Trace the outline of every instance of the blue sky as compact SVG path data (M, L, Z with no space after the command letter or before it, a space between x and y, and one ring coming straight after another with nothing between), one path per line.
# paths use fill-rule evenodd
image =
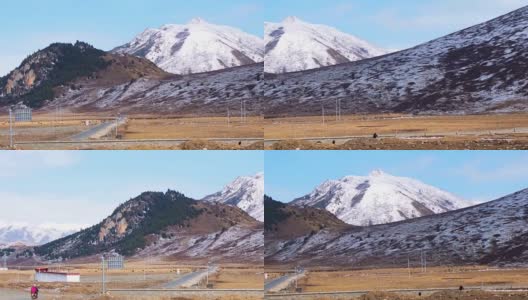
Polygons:
M366 40L378 46L390 49L404 49L494 18L501 15L522 7L528 5L528 0L386 0L367 1L363 0L296 0L280 1L270 1L281 4L268 6L266 13L267 19L282 20L288 16L293 15L311 23L326 24Z
M77 0L27 0L25 1L3 1L0 11L0 67L0 76L4 75L17 66L26 56L39 49L44 48L52 42L74 42L78 40L86 41L103 50L110 50L129 41L135 36L147 28L160 26L168 23L185 24L195 17L201 17L209 22L236 27L258 36L263 36L263 6L264 0L258 1L236 0L194 0L190 1L178 0L91 0L87 1Z
M112 212L116 206L145 191L165 191L171 189L180 191L190 197L199 199L204 196L218 191L238 176L253 175L264 170L263 161L263 152L259 151L77 151L4 152L0 153L0 221L21 222L36 224L46 223L73 224L92 224L101 220Z
M528 4L528 0L380 0L373 1L357 0L197 0L190 1L176 0L94 0L87 1L74 0L28 0L24 1L4 1L0 10L0 75L4 75L17 66L29 54L54 42L73 42L77 40L84 40L104 50L108 50L125 43L148 27L156 27L168 23L186 24L190 19L200 16L210 22L233 26L262 37L264 21L278 22L290 15L298 16L308 22L326 24L355 35L379 46L390 49L403 49L493 18Z
M265 189L267 194L277 200L287 202L311 192L316 186L328 179L336 179L349 175L367 175L373 170L379 169L396 176L412 177L426 183L443 189L469 200L481 202L495 199L528 187L528 151L334 151L265 151Z

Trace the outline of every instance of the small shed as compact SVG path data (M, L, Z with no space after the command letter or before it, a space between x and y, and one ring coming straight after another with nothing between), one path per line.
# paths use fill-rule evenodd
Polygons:
M78 273L62 272L57 272L51 271L47 268L36 268L35 271L35 281L40 282L80 282L80 274Z
M32 109L29 107L23 104L19 103L11 108L13 113L14 113L14 118L15 122L31 122L32 120Z

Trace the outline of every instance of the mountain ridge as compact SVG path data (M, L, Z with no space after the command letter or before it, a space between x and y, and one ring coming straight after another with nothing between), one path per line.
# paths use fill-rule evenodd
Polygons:
M138 56L148 59L165 71L176 74L184 74L201 73L250 64L258 63L263 61L263 41L259 38L232 27L212 24L200 18L195 18L185 25L167 24L155 29L150 28L139 34L130 42L111 50L112 53L127 54Z
M471 203L444 191L411 178L393 176L380 170L374 170L367 176L346 176L337 180L328 180L319 185L310 193L302 197L294 199L290 204L301 206L310 206L327 210L348 224L359 226L366 226L394 222L463 208L471 205Z
M266 117L289 115L319 115L323 104L329 110L335 109L333 103L340 100L342 113L394 113L431 114L463 114L496 113L528 110L526 86L528 86L528 54L524 51L528 38L525 29L528 25L528 6L527 6L494 19L408 49L374 58L301 72L267 76L266 95L271 98L265 113Z
M349 34L340 31L332 27L324 25L307 23L294 16L290 16L280 23L273 23L269 22L265 23L265 42L266 46L265 53L265 73L285 73L301 71L350 62L382 55L388 52L372 45L367 42Z
M260 172L252 176L242 176L238 177L233 181L224 187L221 191L207 196L201 200L204 201L216 202L236 206L247 212L251 216L260 222L264 222L264 172Z
M492 201L463 209L387 224L364 227L351 227L340 231L324 230L291 239L286 239L266 233L266 263L299 263L315 265L366 266L382 266L407 265L407 259L411 256L415 258L422 251L428 254L428 265L461 264L524 265L528 256L526 224L528 220L528 188Z

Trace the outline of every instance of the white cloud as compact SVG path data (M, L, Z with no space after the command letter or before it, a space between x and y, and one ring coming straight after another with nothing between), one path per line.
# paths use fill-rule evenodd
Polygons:
M515 161L506 163L494 168L486 168L486 163L480 160L476 160L463 165L460 169L455 171L457 173L469 179L474 182L484 183L489 182L515 181L528 179L528 154Z
M0 177L6 177L17 176L34 170L43 169L49 169L64 168L72 166L78 163L80 159L80 155L78 152L70 151L10 151L12 152L5 151L0 154Z
M414 8L412 16L403 9L408 9L407 6L387 8L369 17L369 19L392 30L418 28L422 30L441 29L455 30L465 28L491 19L519 8L528 4L528 0L479 0L478 6L472 1L447 0L443 1L431 1Z

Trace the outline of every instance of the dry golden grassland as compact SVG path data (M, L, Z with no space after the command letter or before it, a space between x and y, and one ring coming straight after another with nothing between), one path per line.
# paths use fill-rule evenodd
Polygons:
M338 121L332 116L327 116L324 125L321 116L278 118L270 118L264 120L265 139L278 140L284 140L300 138L354 136L372 136L375 132L379 135L404 134L414 134L419 136L449 133L453 134L467 132L497 130L504 130L518 128L528 128L528 113L520 114L488 115L448 116L425 116L395 115L352 115L342 116L342 120Z
M306 276L298 282L305 292L344 291L363 290L376 291L392 289L455 288L460 286L487 287L528 287L528 269L489 269L485 267L436 267L427 269L427 273L421 273L419 269L411 269L411 275L409 278L409 273L407 269L383 269L348 271L309 271Z
M214 275L209 279L214 283L214 288L221 289L263 289L263 280L264 282L263 268L225 268L220 271Z
M171 118L164 116L150 116L145 118L137 117L129 117L127 124L121 127L120 131L123 135L123 139L196 139L219 138L263 138L264 134L263 118L259 117L248 117L246 121L242 122L237 118L231 118L229 124L226 117Z
M123 288L128 289L145 289L158 288L186 273L198 270L204 266L197 265L187 266L161 262L149 263L138 261L124 263L126 268L122 270L107 270L107 289ZM101 293L101 270L99 264L89 263L83 264L70 265L51 269L81 273L81 283L37 283L44 297L49 295L63 299L78 299L83 296L95 296ZM221 266L220 271L209 279L214 283L214 288L241 289L261 289L263 285L262 268L244 265L232 264ZM11 270L0 273L0 293L2 289L19 293L27 291L34 282L34 270ZM125 296L115 295L107 299L175 299L170 297L136 296ZM226 295L216 299L244 299ZM184 299L200 299L193 296ZM179 268L180 275L176 274Z

